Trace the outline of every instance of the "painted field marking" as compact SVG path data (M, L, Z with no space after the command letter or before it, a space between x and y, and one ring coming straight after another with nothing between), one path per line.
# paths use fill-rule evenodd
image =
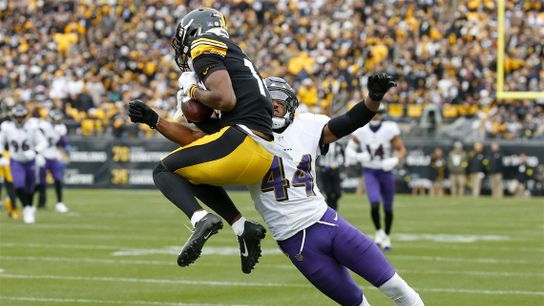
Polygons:
M0 278L11 279L31 279L54 280L84 281L107 282L143 283L160 284L173 284L177 285L181 284L186 285L209 286L234 287L270 287L293 288L309 288L313 286L306 284L291 284L267 282L238 282L216 281L198 281L161 279L139 278L109 277L93 277L71 276L47 275L29 275L7 274L0 274ZM420 288L415 288L417 291L460 293L490 295L516 295L539 296L544 296L544 291L499 290L484 290L457 288ZM368 286L359 286L365 290L370 289L379 290L374 287Z
M63 303L78 304L113 304L128 305L126 304L135 305L148 305L171 306L207 306L226 305L224 304L200 304L168 302L145 301L137 300L126 301L116 300L108 300L86 299L60 298L52 297L54 298L36 297L8 296L0 296L0 300L16 301L33 302ZM231 306L245 306L236 304Z
M82 264L94 264L117 265L136 265L149 266L149 265L177 267L175 260L131 260L115 258L109 259L63 257L33 256L0 256L0 260L21 261L27 261L56 262ZM527 278L534 277L541 278L544 273L534 272L489 271L465 270L467 271L457 270L435 270L423 269L419 270L401 269L396 269L401 273L424 274L442 274L461 275L484 276L522 277ZM258 268L293 270L295 272L295 267L289 264L271 264L259 263ZM198 265L204 267L212 267L239 266L239 264L226 262L217 263L199 262Z

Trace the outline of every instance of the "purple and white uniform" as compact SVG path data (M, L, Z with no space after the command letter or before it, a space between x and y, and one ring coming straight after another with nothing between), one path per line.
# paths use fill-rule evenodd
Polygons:
M328 116L305 113L296 117L283 133L274 133L275 143L281 145L294 159L290 160L275 157L272 166L261 183L249 186L250 193L257 209L267 224L279 246L301 273L317 288L336 302L345 305L360 305L363 300L362 291L350 275L349 269L378 287L394 276L395 271L371 239L349 223L335 211L328 207L315 182L315 160L320 153L319 142L323 128L329 120Z
M31 194L34 192L35 182L36 177L35 160L36 152L41 152L46 148L47 144L46 139L36 125L31 122L27 121L21 126L17 125L11 121L2 122L0 138L0 144L3 148L7 144L10 156L10 165L13 178L13 184L16 189L23 189Z
M395 187L394 176L392 172L383 170L383 161L392 157L394 152L391 141L395 137L400 135L400 131L398 126L395 122L385 121L376 126L367 125L354 131L352 135L358 140L362 150L367 152L370 156L370 161L363 163L363 172L368 199L371 204L375 204L383 201L384 210L388 211L392 210Z
M46 172L49 171L55 181L62 181L62 172L61 153L58 146L65 147L67 143L66 139L67 129L64 124L57 124L53 125L51 122L44 120L39 120L39 128L43 133L47 141L47 146L42 153L46 161L45 165L39 169L39 185L46 185Z

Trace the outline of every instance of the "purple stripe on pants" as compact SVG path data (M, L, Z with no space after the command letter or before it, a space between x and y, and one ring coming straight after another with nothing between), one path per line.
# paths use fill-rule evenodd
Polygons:
M382 253L369 237L353 226L332 209L329 208L321 220L334 225L329 225L317 223L305 229L305 239L302 253L302 257L298 256L302 244L303 230L285 241L278 241L279 246L297 268L316 288L341 305L361 305L363 293L348 271L351 270L377 287L380 286L394 275L395 271Z
M35 186L36 176L35 161L25 162L21 162L11 159L10 164L13 180L13 184L16 189L23 189L31 194L33 194Z
M38 184L41 186L46 185L46 174L48 170L52 175L52 176L55 181L61 181L62 179L62 166L60 160L56 159L46 159L46 163L43 168L42 166L39 170L39 180Z
M366 190L370 204L383 202L385 212L386 211L391 211L392 209L395 189L394 174L390 171L383 171L382 169L378 169L364 168L363 172Z

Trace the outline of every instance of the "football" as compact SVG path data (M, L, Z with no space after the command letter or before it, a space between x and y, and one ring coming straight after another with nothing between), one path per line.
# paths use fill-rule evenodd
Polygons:
M213 114L214 110L207 106L194 99L188 98L182 102L181 108L184 115L188 121L193 122L201 122L209 118Z

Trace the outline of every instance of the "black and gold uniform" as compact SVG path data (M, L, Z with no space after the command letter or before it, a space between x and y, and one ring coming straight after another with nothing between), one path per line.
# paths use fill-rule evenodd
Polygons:
M272 163L273 155L237 125L242 125L272 140L272 106L270 96L261 78L254 65L239 47L228 38L224 16L216 11L203 9L194 11L185 16L178 27L173 43L176 54L176 61L182 70L192 69L201 81L205 82L209 75L222 69L228 72L236 99L236 104L232 110L222 112L219 121L219 131L208 135L188 145L177 149L162 160L163 166L168 170L182 176L193 183L200 183L218 186L229 185L246 185L260 181Z

